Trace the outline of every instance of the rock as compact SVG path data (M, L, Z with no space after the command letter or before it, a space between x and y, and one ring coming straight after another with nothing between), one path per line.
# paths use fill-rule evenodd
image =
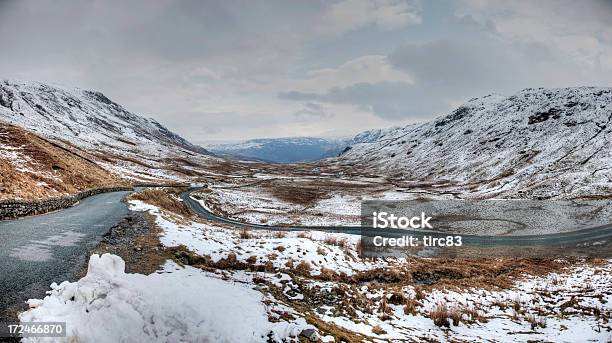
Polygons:
M317 342L318 340L318 336L317 332L313 329L312 328L308 328L301 331L300 336L304 337L308 339L312 342Z

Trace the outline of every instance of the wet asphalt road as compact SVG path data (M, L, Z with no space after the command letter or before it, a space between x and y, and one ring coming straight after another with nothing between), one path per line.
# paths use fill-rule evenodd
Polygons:
M572 231L538 235L508 236L499 236L462 234L463 244L468 247L483 248L515 248L542 247L564 249L584 249L581 247L612 241L612 223L593 227L577 229ZM223 217L209 211L200 205L196 200L192 199L190 194L198 188L181 193L181 198L195 213L204 218L218 222L231 225L238 228L285 231L314 230L343 233L371 237L378 235L386 237L401 237L409 234L417 236L431 236L437 238L443 238L453 234L432 231L387 229L364 229L358 226L295 226L277 227L259 224L244 223L239 221ZM607 244L604 248L596 251L596 257L612 258L612 251Z
M88 257L89 251L97 245L105 233L128 213L127 205L121 201L130 191L99 194L82 200L75 206L57 212L8 221L0 221L0 319L7 308L21 305L29 298L39 298L45 295L51 283L66 280L74 281L76 274L80 271Z
M39 298L44 296L51 283L66 280L74 281L87 260L89 251L97 245L105 233L128 214L127 206L121 201L130 191L100 194L84 199L76 206L53 213L9 221L0 221L0 320L8 307L21 306L29 298ZM520 236L464 236L465 243L475 246L520 246L539 245L550 246L581 243L591 243L612 238L612 224L570 232L546 235ZM205 218L239 227L272 230L316 230L354 234L361 234L361 227L303 227L277 228L264 225L247 224L218 216L204 209L185 192L181 197L194 212ZM370 231L368 235L381 234L392 236L405 235L406 231L388 230ZM447 234L423 232L435 236Z

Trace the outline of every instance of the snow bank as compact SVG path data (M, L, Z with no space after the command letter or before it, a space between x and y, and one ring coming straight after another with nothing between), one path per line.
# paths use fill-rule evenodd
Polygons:
M191 251L201 256L209 256L215 262L227 257L231 253L235 254L238 261L244 262L255 257L255 264L262 265L270 261L275 268L286 268L286 263L290 261L297 263L304 261L310 263L312 276L320 274L323 267L351 275L355 272L387 266L385 263L359 259L356 248L359 238L354 235L316 231L310 231L306 234L309 238L301 238L297 236L302 232L285 232L282 237L276 237L274 232L262 230L248 231L252 238L246 239L240 238L239 231L217 227L213 225L191 222L179 224L172 221L162 214L157 206L151 205L138 200L129 200L129 208L133 211L145 211L156 217L156 225L163 230L160 241L164 247L175 247L183 244ZM337 242L337 245L324 243L327 239Z
M263 342L271 331L274 338L279 339L300 333L294 325L287 323L270 323L262 299L262 294L245 285L221 280L192 267L182 268L169 262L163 271L153 275L125 274L125 262L120 257L109 254L91 256L87 275L76 283L65 282L50 285L52 289L43 300L29 299L30 310L19 315L22 322L39 321L65 321L67 325L67 336L63 342L233 342ZM40 342L46 339L30 338L23 342Z

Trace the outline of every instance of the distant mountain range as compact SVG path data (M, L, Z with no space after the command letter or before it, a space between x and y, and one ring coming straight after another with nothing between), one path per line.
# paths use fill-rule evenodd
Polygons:
M252 159L268 162L279 163L310 162L324 158L337 156L347 147L349 139L329 139L310 137L290 137L292 138L254 139L239 143L233 144L229 144L207 145L206 148L217 155L230 156L235 158Z
M417 185L431 185L481 197L493 197L497 196L543 198L568 197L609 197L612 192L612 88L579 87L558 89L526 89L510 97L491 95L471 100L447 115L426 123L397 128L366 131L356 136L348 149L334 162L362 172L380 174Z
M430 122L395 128L370 130L359 134L350 140L303 137L272 139L256 139L237 144L214 145L208 148L219 157L210 154L206 149L192 144L155 121L133 114L100 93L31 82L0 81L0 120L29 130L54 147L70 151L88 162L92 161L121 178L137 182L200 181L219 175L218 171L239 173L242 167L223 158L228 156L280 163L313 161L330 157L315 164L335 165L346 171L359 175L365 173L382 176L407 188L429 187L465 197L509 197L542 198L584 197L609 198L612 191L612 88L585 87L554 89L526 89L510 97L491 95L471 100L450 113ZM16 151L23 151L37 163L63 168L57 161L63 161L64 165L82 165L79 158L66 157L36 162L37 157L44 155L23 150L26 146L10 144L11 135L6 133L4 146L0 146L0 162L9 164ZM46 152L56 151L34 138L24 138L23 142L34 142ZM47 173L46 166L39 170L28 164L40 174L32 174L33 180ZM14 164L4 169L8 172L27 170ZM99 173L94 183L100 184L106 177ZM51 182L39 180L41 187ZM7 132L18 132L6 126Z

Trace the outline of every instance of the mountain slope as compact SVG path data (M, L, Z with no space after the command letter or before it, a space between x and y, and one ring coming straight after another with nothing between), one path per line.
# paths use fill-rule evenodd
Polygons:
M277 163L285 163L315 161L323 158L337 156L347 145L346 140L338 139L329 139L310 137L291 137L289 138L263 139L254 139L236 144L223 144L206 146L211 151L220 155L226 155L241 158L248 158Z
M492 197L498 196L547 198L551 197L608 196L612 190L612 88L581 87L561 89L526 89L508 98L493 95L471 100L448 115L427 123L385 130L371 130L356 136L348 150L335 161L341 165L408 180L422 185L433 184L449 189L453 189L465 196Z
M39 199L54 196L59 196L71 194L90 189L103 187L126 186L125 182L114 176L87 158L86 153L73 149L64 149L36 135L12 125L0 122L0 199Z
M180 169L184 167L174 161L184 159L187 155L205 159L206 150L190 143L152 119L147 119L129 112L100 93L78 89L72 89L31 82L1 81L0 86L0 119L28 129L59 142L67 142L83 149L95 156L99 162L107 168L127 178L144 181L151 181L184 178L189 171L183 173Z

